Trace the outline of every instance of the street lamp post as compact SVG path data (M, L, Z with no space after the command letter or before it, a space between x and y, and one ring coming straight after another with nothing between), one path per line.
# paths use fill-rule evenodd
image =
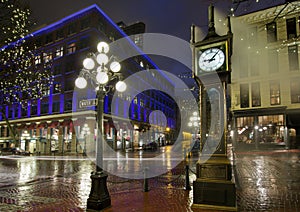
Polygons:
M87 82L86 78L91 80L91 84L95 86L97 99L97 117L96 117L98 129L97 131L96 154L96 170L91 173L91 178L92 182L91 189L87 203L87 209L100 210L110 206L111 202L110 196L107 187L107 179L108 175L103 172L103 142L105 141L103 135L103 112L104 98L110 89L111 88L108 82L115 79L120 80L120 76L119 72L121 68L121 64L117 62L113 56L109 58L107 54L109 51L109 45L104 42L100 42L97 46L98 53L91 53L88 57L84 59L83 64L84 67L81 71L78 78L76 79L75 84L78 88L82 89L87 86ZM126 90L126 84L122 81L118 81L115 85L116 91L122 92ZM106 66L109 64L109 67Z

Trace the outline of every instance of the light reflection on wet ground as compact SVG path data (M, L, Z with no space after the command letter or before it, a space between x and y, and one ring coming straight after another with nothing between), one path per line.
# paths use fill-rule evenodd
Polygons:
M0 211L54 211L59 209L63 211L85 211L86 201L90 192L90 175L96 165L91 161L79 156L65 157L58 156L54 157L45 156L41 157L12 157L0 158ZM300 211L300 205L300 151L288 152L274 152L237 152L235 161L237 177L237 201L240 211ZM137 180L122 178L113 175L109 175L107 184L111 195L112 207L104 211L139 211L143 210L154 211L190 211L194 192L185 190L185 168L182 164L175 169L171 168L174 162L166 157L161 163L169 167L168 172L160 176L149 179L150 192L143 192L143 180ZM111 162L111 169L134 169L134 167L123 166L126 160L121 160L119 164ZM195 178L195 166L191 165L190 178L190 184ZM198 157L192 158L190 163L194 165ZM138 157L141 153L136 153Z

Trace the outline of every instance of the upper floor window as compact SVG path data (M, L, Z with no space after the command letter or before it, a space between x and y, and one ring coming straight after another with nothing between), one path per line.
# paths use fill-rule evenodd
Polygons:
M240 84L240 98L241 108L244 108L249 107L249 85L247 84Z
M277 41L277 31L276 22L271 22L273 23L270 23L266 25L267 33L267 42L270 43L268 42L273 42Z
M35 58L35 65L41 64L41 56L40 55L36 55Z
M251 86L251 91L252 103L252 107L256 107L261 106L261 102L260 87L260 83L258 82L254 82L256 83L252 83Z
M248 31L248 37L249 45L251 46L255 46L257 43L257 27L250 27Z
M80 26L81 30L86 29L90 26L90 23L91 21L89 17L86 18L82 20L81 21Z
M294 46L288 46L288 53L289 65L289 69L292 70L297 70L299 69L298 52L298 46L296 45L292 45Z
M57 47L55 51L55 57L62 57L63 55L64 47L62 46L58 47Z
M53 102L52 108L52 112L55 113L61 112L60 111L60 102Z
M72 43L68 43L67 48L67 54L70 54L75 52L76 50L76 43L74 42L70 42Z
M47 102L43 102L41 105L41 114L47 114L49 110L49 103Z
M80 49L81 49L85 48L89 46L89 37L82 37L79 42L78 47Z
M56 64L53 68L53 75L58 75L62 73L62 65L60 64Z
M51 61L52 59L52 52L44 52L43 55L43 59L44 63L47 63Z
M56 38L57 40L60 39L64 38L64 29L61 29L57 31L56 34Z
M300 82L299 84L300 78L298 78L296 79L291 80L290 89L291 99L291 103L300 103Z
M53 94L60 93L61 91L61 84L59 83L54 83L53 88Z
M278 60L278 54L277 50L269 50L268 53L268 61L269 73L277 73L279 71Z
M255 52L254 51L251 55L250 62L250 68L251 76L258 76L259 74L259 61L260 57L259 53Z
M76 33L76 23L73 23L69 25L68 28L68 35Z
M45 43L47 44L53 42L53 34L51 33L47 35L46 38L46 42Z
M240 76L241 78L248 77L248 54L244 53L241 53L239 61L240 72Z
M64 103L64 111L72 111L72 99L66 99Z
M278 81L271 81L270 84L270 104L273 105L279 105L280 103L280 82Z
M295 17L293 18L288 19L287 18L286 23L287 39L291 39L296 37L297 33L296 32L296 19Z

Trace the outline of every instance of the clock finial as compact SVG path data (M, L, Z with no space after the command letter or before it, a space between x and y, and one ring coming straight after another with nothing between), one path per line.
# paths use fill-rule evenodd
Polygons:
M210 4L208 12L208 19L209 23L208 28L209 26L208 31L208 37L216 34L215 30L214 15L214 6L211 4Z

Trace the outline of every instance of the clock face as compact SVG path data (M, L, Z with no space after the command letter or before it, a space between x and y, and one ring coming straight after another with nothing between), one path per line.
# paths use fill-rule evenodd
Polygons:
M217 48L209 48L200 53L198 64L200 69L207 72L212 71L214 71L218 69L224 64L225 60L225 55L223 51L221 49Z

